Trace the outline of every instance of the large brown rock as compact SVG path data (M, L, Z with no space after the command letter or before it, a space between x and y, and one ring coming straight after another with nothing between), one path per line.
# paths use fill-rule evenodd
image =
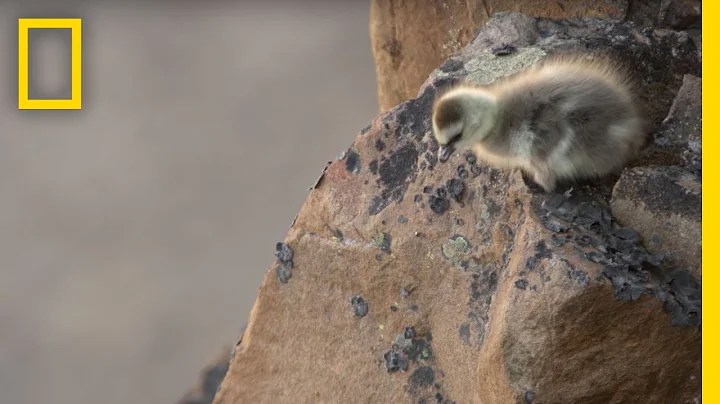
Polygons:
M420 87L435 68L451 55L457 52L469 42L475 32L489 20L494 13L502 11L518 11L532 16L552 18L601 17L624 18L628 11L628 0L564 0L556 1L534 0L472 0L468 1L382 0L371 0L370 15L370 33L378 83L378 96L381 113L417 95Z
M487 168L470 155L455 155L442 165L436 161L437 145L430 132L430 107L437 89L461 78L487 82L530 65L551 53L565 49L614 50L635 68L653 124L660 126L686 74L700 75L696 49L686 35L671 32L637 31L632 24L595 19L557 20L534 19L513 12L497 14L466 48L434 71L416 99L403 103L375 120L340 158L330 163L303 206L284 241L277 246L277 263L268 271L249 319L249 325L214 401L218 404L245 403L544 403L679 403L700 401L700 285L682 262L676 268L647 249L637 231L616 221L602 192L590 186L576 187L571 197L530 193L518 173ZM503 43L517 47L517 52L497 57L488 49Z

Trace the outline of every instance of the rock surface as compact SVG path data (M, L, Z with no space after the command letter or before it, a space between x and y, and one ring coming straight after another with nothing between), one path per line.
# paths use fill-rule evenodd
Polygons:
M697 0L567 0L549 2L542 0L485 0L426 2L391 0L371 0L370 28L371 40L378 81L378 96L381 111L386 111L398 104L416 96L420 87L431 72L446 59L469 43L474 32L488 21L494 13L504 11L518 11L534 17L557 18L602 17L631 20L639 25L678 29L686 29L700 26L701 1Z
M671 107L669 114L663 122L661 127L655 135L653 147L648 151L646 159L668 165L680 165L701 177L702 169L701 159L702 155L702 141L701 137L702 119L702 80L694 75L684 75L683 84Z
M613 215L622 223L637 230L649 250L654 253L667 255L667 259L673 268L683 266L699 279L701 278L702 230L702 191L700 178L690 172L679 167L638 167L625 171L615 187L611 202Z
M530 193L519 173L490 169L470 154L455 154L444 164L436 161L437 145L430 132L430 107L437 89L462 78L485 82L529 66L551 53L568 49L615 50L637 73L652 124L660 127L687 74L701 75L696 48L684 33L636 29L632 24L594 19L560 20L534 19L517 13L496 14L469 45L433 72L416 99L403 103L376 119L336 161L331 162L303 205L261 287L246 330L214 403L483 403L672 403L699 402L701 373L700 286L681 255L671 265L644 244L642 234L613 217L605 191L589 185L576 187L571 197ZM648 183L648 206L668 204ZM633 197L620 183L615 189L615 201ZM628 170L624 181L640 181Z

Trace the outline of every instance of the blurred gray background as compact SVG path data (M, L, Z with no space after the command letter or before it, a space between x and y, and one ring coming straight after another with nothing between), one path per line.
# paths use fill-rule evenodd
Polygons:
M347 147L377 113L376 84L368 33L368 2L272 2L215 1L211 2L157 1L151 7L138 1L78 3L68 10L53 4L1 3L0 30L3 34L0 80L0 402L10 404L175 403L196 380L201 370L223 347L237 341L264 275L273 261L274 246L284 235L325 163ZM16 17L65 16L72 12L84 19L84 109L80 111L17 111ZM48 91L60 91L65 74L41 67L38 76ZM45 40L37 59L62 65L64 56Z

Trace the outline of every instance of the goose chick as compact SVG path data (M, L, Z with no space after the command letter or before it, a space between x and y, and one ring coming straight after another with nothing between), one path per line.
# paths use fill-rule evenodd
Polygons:
M624 167L646 143L645 121L636 105L630 77L611 58L576 54L567 54L548 58L526 70L498 80L489 85L461 83L438 95L433 105L432 122L434 135L440 146L437 157L444 163L457 148L469 148L484 162L499 169L521 169L548 193L554 191L558 181L599 178Z

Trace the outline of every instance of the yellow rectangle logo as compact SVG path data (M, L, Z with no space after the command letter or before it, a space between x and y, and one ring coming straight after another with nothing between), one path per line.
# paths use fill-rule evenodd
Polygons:
M25 109L63 110L72 109L81 109L82 101L82 67L81 63L82 47L81 19L77 18L58 19L46 18L20 18L18 22L18 78L19 82L18 93L18 109ZM29 76L28 69L28 43L29 29L71 29L71 44L72 48L71 61L71 83L72 94L71 99L28 99L29 86L28 80Z

